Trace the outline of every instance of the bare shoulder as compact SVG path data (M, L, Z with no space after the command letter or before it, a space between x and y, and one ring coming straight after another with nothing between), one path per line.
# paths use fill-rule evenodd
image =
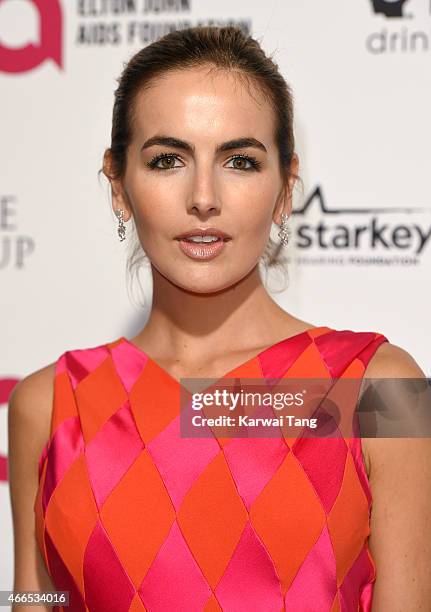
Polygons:
M363 392L367 380L384 378L391 379L407 378L427 380L426 375L417 363L412 355L406 350L399 346L388 342L383 342L377 349L373 356L370 360L364 373L361 393ZM362 440L362 449L368 476L370 477L374 465L374 474L376 471L377 465L381 465L385 458L390 453L398 453L407 452L409 447L415 445L415 442L406 438L364 438ZM406 405L405 410L410 409Z
M426 378L426 376L413 357L408 351L397 345L387 342L383 342L377 349L375 353L369 362L364 374L364 378Z
M54 380L56 362L52 362L46 366L39 369L29 374L18 382L15 386L10 397L17 403L30 396L43 399L46 395L47 392L53 394L52 384Z
M9 436L13 439L30 436L32 441L26 440L33 448L36 454L41 452L49 437L54 388L55 361L31 373L18 382L13 389L9 399Z

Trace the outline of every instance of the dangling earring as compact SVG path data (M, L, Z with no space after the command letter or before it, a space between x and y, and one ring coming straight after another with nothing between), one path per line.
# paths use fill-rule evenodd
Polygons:
M278 234L278 236L281 240L281 242L284 247L288 245L289 233L289 229L287 225L287 221L289 217L289 215L288 214L283 212L281 215L281 221L280 230Z
M125 239L126 227L123 221L124 211L125 210L119 209L114 212L119 220L119 224L117 229L118 237L119 235L119 240L122 241Z

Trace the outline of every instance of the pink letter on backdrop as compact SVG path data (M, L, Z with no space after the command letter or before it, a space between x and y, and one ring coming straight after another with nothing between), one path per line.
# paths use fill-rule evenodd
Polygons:
M0 40L0 71L11 73L19 73L29 71L33 69L47 59L51 58L61 69L62 67L62 11L58 0L28 0L33 3L39 13L39 40L37 44L30 43L23 47L18 49L5 47ZM0 5L4 0L0 0Z

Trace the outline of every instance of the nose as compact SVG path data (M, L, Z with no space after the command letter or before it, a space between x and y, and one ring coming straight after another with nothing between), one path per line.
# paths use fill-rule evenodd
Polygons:
M207 216L210 214L220 214L221 205L217 195L214 175L210 168L199 168L201 169L196 169L193 182L188 208L188 213L203 216Z

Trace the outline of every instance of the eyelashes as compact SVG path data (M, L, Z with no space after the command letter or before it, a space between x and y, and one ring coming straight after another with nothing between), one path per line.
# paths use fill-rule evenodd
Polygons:
M260 170L262 164L254 156L242 154L237 154L233 156L232 156L229 161L232 161L236 159L242 159L247 161L251 164L252 168L244 168L243 170L247 171L252 170ZM238 169L241 170L241 168Z
M162 153L156 155L148 162L146 164L150 169L155 170L168 170L173 169L178 166L176 166L169 168L162 168L158 166L157 165L160 160L165 159L180 159L176 154L172 153Z
M174 153L161 153L154 156L150 161L146 162L147 167L148 167L152 170L172 170L181 166L162 167L158 166L159 161L166 159L177 159L181 161L180 157ZM237 159L245 160L245 161L250 163L252 167L244 168L233 168L240 170L248 172L249 171L259 171L261 167L262 163L253 156L244 154L237 154L232 156L229 161L233 161Z

